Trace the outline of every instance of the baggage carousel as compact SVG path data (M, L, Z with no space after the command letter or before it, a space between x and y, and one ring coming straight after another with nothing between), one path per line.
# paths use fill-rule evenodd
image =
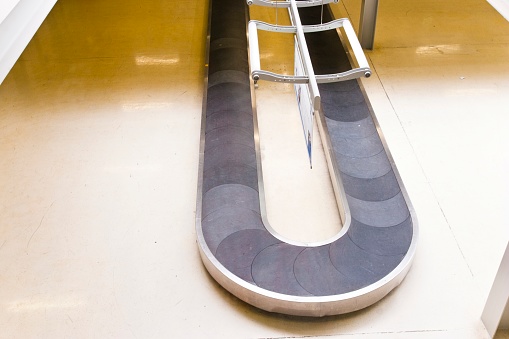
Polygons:
M287 241L279 235L264 221L262 168L258 150L258 138L248 61L246 31L247 6L243 0L213 0L210 11L210 36L208 40L208 74L203 109L196 225L199 250L204 264L209 272L223 287L242 300L267 311L300 316L323 316L352 312L366 307L380 300L399 284L409 270L415 252L418 230L414 212L368 100L358 79L318 85L321 95L321 111L317 119L328 157L331 176L335 184L343 221L342 231L333 238L319 244L307 245ZM339 73L353 68L337 31L333 30L306 34L306 39L316 74ZM299 9L303 25L319 24L322 16L321 7ZM324 22L333 19L329 11L324 11Z

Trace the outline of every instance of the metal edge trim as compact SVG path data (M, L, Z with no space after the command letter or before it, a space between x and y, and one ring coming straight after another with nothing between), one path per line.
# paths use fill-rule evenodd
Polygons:
M208 92L208 81L209 59L211 31L211 26L212 4L213 0L209 0L208 17L206 43L205 54L204 75L203 86L202 109L200 130L199 153L197 188L195 222L195 230L198 237L202 232L202 227L201 222L202 214L203 192L203 180L204 158L205 137L206 121L207 96Z

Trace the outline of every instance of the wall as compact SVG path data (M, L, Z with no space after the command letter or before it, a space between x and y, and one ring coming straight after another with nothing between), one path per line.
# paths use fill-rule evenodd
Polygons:
M509 280L509 243L507 246L494 282L490 292L483 312L481 318L488 332L493 337L497 329L509 329L509 289L507 288Z
M0 84L1 84L27 45L54 5L57 0L2 0L0 3Z
M509 21L509 0L486 0L503 16L504 16L505 19Z

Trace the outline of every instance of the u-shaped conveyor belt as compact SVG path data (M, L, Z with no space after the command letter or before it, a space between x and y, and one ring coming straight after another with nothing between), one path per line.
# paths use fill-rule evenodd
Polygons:
M324 120L333 152L332 159L339 171L349 210L349 217L342 236L324 245L312 247L298 246L286 243L266 229L261 216L256 148L247 53L246 28L246 6L244 0L214 0L211 11L208 84L202 124L202 138L200 158L200 174L197 210L197 235L201 257L210 274L224 287L239 298L255 306L269 311L295 315L320 316L350 312L369 306L382 298L401 282L409 268L414 253L417 233L416 221L397 173L381 137L362 90L356 80L320 85ZM352 68L335 30L306 35L316 74L340 72ZM320 20L320 9L308 8L300 11L303 24L310 24Z

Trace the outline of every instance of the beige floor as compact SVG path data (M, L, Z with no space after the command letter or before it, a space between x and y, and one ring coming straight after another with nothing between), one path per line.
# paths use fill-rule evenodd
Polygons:
M363 82L419 217L421 237L413 268L400 287L373 307L349 315L311 320L267 314L238 301L213 282L201 265L195 241L194 220L203 80L207 1L104 1L60 0L0 88L0 338L290 338L309 337L412 338L484 338L488 337L479 319L509 235L505 210L509 203L509 154L506 150L509 140L509 24L483 0L402 2L389 0L381 1L375 50L367 53L375 74ZM319 148L313 170L309 170L295 110L294 99L291 86L260 83L257 98L269 217L273 227L298 240L326 237L339 228ZM288 71L289 54L279 56L274 47L262 56L267 67ZM358 1L348 0L334 8L336 13L358 18ZM317 207L302 209L294 191L302 190L317 198ZM273 12L259 11L254 16L273 16Z

